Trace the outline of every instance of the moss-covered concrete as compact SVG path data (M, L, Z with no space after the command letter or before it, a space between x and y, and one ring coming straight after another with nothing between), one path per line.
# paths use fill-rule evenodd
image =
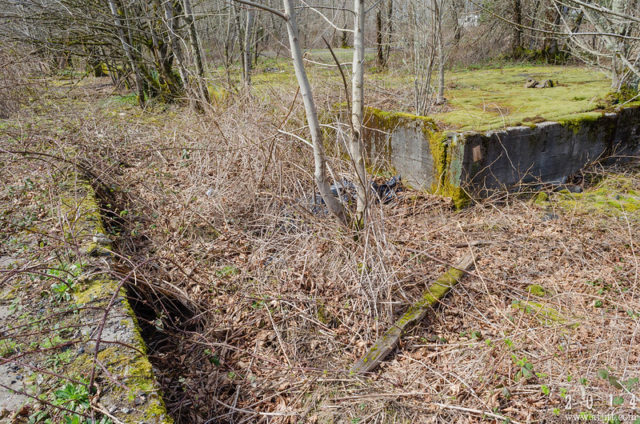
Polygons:
M459 183L462 170L462 152L456 142L440 129L432 118L406 113L385 111L368 106L365 110L365 139L368 143L368 154L370 159L384 157L396 171L402 174L404 181L409 185L451 198L456 207L463 207L469 202L469 198Z
M115 294L115 302L105 318L105 328L102 334L103 342L97 357L111 376L104 375L100 367L94 363L95 340L87 344L86 353L78 356L70 366L74 373L87 376L91 374L91 368L96 367L101 393L100 403L120 421L126 423L146 423L167 424L172 422L164 406L159 385L155 380L151 364L146 355L146 348L137 319L127 299L126 293L119 281L103 274L83 280L74 293L75 304L80 308L99 306L103 308L107 306ZM65 214L73 218L69 220L69 228L64 231L78 244L80 252L89 255L100 255L111 250L100 213L100 209L92 186L74 173L72 178L63 184L65 196L60 202ZM80 322L94 318L85 317L81 314L77 317ZM98 334L87 334L94 339Z
M558 122L543 122L496 131L459 133L442 131L432 118L367 108L365 121L368 129L365 133L369 151L369 160L374 162L382 157L411 186L449 197L457 208L468 205L471 196L483 197L495 190L519 188L522 184L551 183L563 183L566 178L594 161L617 155L623 159L640 154L640 108L636 106L622 109L615 113L596 112L580 114ZM631 196L615 199L623 210L633 210L635 199Z
M605 98L609 90L610 83L606 75L585 67L571 66L539 66L527 64L513 64L503 66L481 69L462 69L449 72L446 79L448 86L444 96L448 98L448 109L433 115L434 119L447 129L459 131L484 131L514 126L533 124L539 122L569 120L594 111L606 106ZM524 84L529 78L539 81L551 79L557 84L553 88L537 89L525 88Z

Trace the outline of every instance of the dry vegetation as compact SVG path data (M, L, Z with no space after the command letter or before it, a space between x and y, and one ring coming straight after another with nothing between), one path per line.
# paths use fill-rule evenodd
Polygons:
M638 212L633 207L614 213L584 213L555 197L536 203L529 197L502 196L455 213L446 199L406 190L391 204L374 206L370 223L359 235L336 227L329 218L308 212L314 191L308 147L276 130L303 128L301 107L290 90L271 89L268 101L250 96L219 102L210 114L197 115L178 105L139 111L128 97L115 96L103 80L88 79L58 84L0 127L2 161L14 167L26 157L6 152L38 150L90 166L121 259L113 271L123 274L147 260L130 284L158 376L164 388L168 408L178 423L249 422L363 422L464 423L481 421L558 422L572 414L630 413L640 374L637 334L640 315L638 288ZM378 371L363 377L350 376L348 370L383 331L449 264L471 250L477 259L476 268L429 318L403 338L396 352ZM597 175L626 173L628 185L620 189L637 197L640 181L637 168L595 171ZM348 175L348 164L334 158L330 163L337 178ZM325 109L336 100L325 92Z

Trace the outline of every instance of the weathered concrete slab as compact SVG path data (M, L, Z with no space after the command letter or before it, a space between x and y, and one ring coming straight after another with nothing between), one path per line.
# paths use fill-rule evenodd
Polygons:
M16 411L24 404L28 402L29 398L18 392L25 389L25 382L24 377L19 366L11 363L0 364L0 411ZM0 322L13 315L9 306L0 304ZM0 330L0 349L6 349L4 331Z
M640 155L640 107L631 107L614 113L590 114L561 122L545 122L529 126L521 126L485 132L444 133L428 118L369 109L366 124L369 128L364 137L369 141L369 159L373 161L382 158L412 186L452 197L457 206L463 205L470 195L481 197L496 189L512 189L520 184L561 182L593 161L613 157L621 160Z
M13 256L0 256L0 276L9 275L0 291L0 422L12 422L16 414L29 415L37 412L45 414L54 422L66 422L91 413L91 408L118 423L168 424L172 422L163 403L160 387L156 381L136 317L129 303L122 281L110 272L110 247L101 218L100 209L91 186L74 172L69 172L56 184L59 194L47 205L61 225L55 229L60 239L70 242L53 246L56 254L38 261L34 274L24 265L34 252L14 249ZM79 400L74 404L66 402L63 394L59 397L58 392L72 391ZM21 246L30 246L28 237L21 241ZM89 386L96 391L90 403ZM48 403L38 404L39 395ZM64 407L68 410L59 410L52 406ZM62 281L61 290L54 287ZM28 236L35 232L30 230L24 233ZM33 244L32 249L38 249L38 244Z
M86 312L80 314L78 319L82 325L81 331L86 341L78 358L93 367L97 366L103 386L101 397L101 403L110 414L121 422L128 423L167 424L172 422L166 411L161 395L160 387L155 379L150 362L146 355L146 347L135 315L128 301L125 289L122 283L106 273L94 273L91 278L84 281L81 290L74 294L75 304L80 308L87 307ZM96 264L109 259L111 247L103 225L100 209L93 189L91 185L79 179L81 186L69 190L70 194L65 203L69 211L74 211L77 219L72 227L76 240L82 240L79 250L82 254L95 258ZM102 366L106 370L103 374Z

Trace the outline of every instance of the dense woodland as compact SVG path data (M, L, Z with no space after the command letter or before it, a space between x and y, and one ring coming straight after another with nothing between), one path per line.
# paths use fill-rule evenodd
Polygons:
M535 124L556 116L590 112L602 115L638 101L640 76L640 0L129 0L0 0L0 421L16 423L118 423L132 416L125 408L106 409L100 402L116 386L124 386L97 353L77 369L87 339L104 327L109 310L86 331L72 319L80 309L74 301L90 279L112 278L128 291L170 419L177 423L446 423L640 422L635 400L640 389L639 298L640 173L636 157L618 164L599 158L561 184L521 184L517 190L494 190L482 198L470 197L462 210L454 199L403 184L395 171L371 158L370 138L394 129L369 126L371 110L460 131ZM99 204L104 234L90 242L110 244L108 256L84 250L73 222L87 212L69 206L69 185L88 183ZM361 373L353 366L397 323L403 323L385 357ZM12 410L1 399L17 390L33 405ZM524 88L531 76L560 85L559 90ZM433 298L438 282L458 283ZM8 383L3 366L22 374ZM460 109L466 101L480 112Z

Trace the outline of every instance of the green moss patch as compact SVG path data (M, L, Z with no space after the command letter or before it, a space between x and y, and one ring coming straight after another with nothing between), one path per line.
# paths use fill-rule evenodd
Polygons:
M527 288L527 292L528 292L534 296L543 297L547 295L547 290L543 287L541 285L533 284L534 285L529 285Z
M637 182L630 178L622 176L608 176L593 188L581 193L571 193L566 190L554 194L550 200L556 203L565 210L600 216L620 216L625 215L634 219L640 219L640 187L637 187Z
M471 70L461 70L448 73L446 79L449 88L445 93L451 109L431 116L445 129L470 130L481 131L512 126L523 125L528 122L555 121L570 119L579 115L597 110L603 106L602 98L608 93L610 83L605 75L584 67L566 66L533 66L513 65L495 69ZM539 80L551 79L559 84L555 87L542 89L531 89L523 87L528 78Z
M550 325L556 323L565 324L568 320L559 311L543 303L524 300L517 300L512 303L512 307L522 311L535 317L541 324Z

